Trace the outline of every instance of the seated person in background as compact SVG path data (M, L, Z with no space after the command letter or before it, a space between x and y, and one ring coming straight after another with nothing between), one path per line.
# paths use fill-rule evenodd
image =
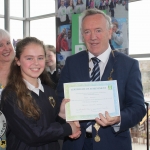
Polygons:
M55 84L57 87L58 79L58 78L56 70L56 50L54 46L52 45L45 45L46 53L46 70L47 70L49 74L51 79Z
M116 49L121 49L122 48L123 40L123 36L122 31L120 31L118 27L118 23L116 22L111 23L113 24L112 33L111 42L115 50Z

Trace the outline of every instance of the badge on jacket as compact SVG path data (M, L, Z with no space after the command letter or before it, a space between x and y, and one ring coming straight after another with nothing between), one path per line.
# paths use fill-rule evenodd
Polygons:
M56 102L53 97L49 97L49 101L53 108L55 107L56 103Z

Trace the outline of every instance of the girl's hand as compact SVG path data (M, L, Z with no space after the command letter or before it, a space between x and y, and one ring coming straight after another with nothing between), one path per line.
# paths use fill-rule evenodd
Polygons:
M58 114L61 118L66 119L65 108L65 104L71 100L67 99L63 99L61 105L60 106L60 110L59 114Z

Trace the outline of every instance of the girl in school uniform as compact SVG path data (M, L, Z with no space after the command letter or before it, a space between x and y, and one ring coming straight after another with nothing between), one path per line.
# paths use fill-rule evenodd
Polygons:
M16 50L16 56L11 65L10 72L8 77L8 81L6 86L2 93L1 107L7 121L7 131L6 135L7 145L7 150L59 150L58 139L63 138L70 135L71 138L75 138L79 137L80 133L80 128L75 126L75 123L73 122L66 123L64 119L65 117L64 106L67 100L63 100L63 101L60 107L59 106L56 95L52 87L52 84L47 73L45 69L45 59L46 55L45 48L42 42L36 38L32 37L27 37L17 43Z
M65 1L63 0L61 0L61 5L58 10L58 16L56 17L60 18L60 22L65 22L66 20L66 10Z
M56 48L52 45L45 45L46 53L46 69L51 79L55 85L56 88L58 81L58 79L59 79L57 75L56 68Z
M78 0L77 2L77 6L76 4L74 12L77 14L78 14L82 13L85 9L86 5L84 4L82 0Z
M67 14L70 22L69 23L73 22L72 21L72 14L74 14L74 8L73 1L71 0L69 2L69 6L67 8Z

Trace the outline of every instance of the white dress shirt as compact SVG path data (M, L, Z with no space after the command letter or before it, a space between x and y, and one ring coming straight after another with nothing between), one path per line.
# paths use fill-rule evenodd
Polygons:
M49 67L46 67L46 71L49 72L51 73L49 74L53 74L56 70L56 67L52 72L52 69L51 71Z
M99 64L100 70L100 80L103 74L108 61L111 50L110 45L107 50L103 53L97 57L100 61L101 60ZM89 63L90 73L89 71L90 75L91 78L91 75L94 65L92 60L91 59L92 57L96 57L94 55L89 52L88 51L89 55Z
M41 81L39 77L37 80L38 80L38 88L37 88L28 82L27 80L23 79L26 85L29 90L34 92L35 93L39 96L39 91L40 89L43 93L44 91L44 89L42 83L41 85Z

